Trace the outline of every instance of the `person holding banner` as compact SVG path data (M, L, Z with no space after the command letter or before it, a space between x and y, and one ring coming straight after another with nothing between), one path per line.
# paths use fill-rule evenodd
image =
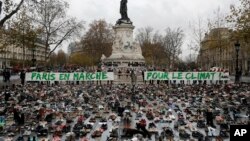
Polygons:
M137 82L137 77L134 70L132 70L131 73L130 77L131 77L132 88L132 92L136 91L135 90L136 80Z
M24 85L25 81L25 71L23 69L20 74L21 84Z

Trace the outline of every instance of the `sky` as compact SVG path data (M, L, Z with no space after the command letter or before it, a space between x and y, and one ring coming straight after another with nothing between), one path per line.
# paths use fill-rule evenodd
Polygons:
M189 43L192 38L192 32L190 27L190 23L196 23L200 17L205 27L207 24L207 19L214 19L215 15L215 10L216 12L219 7L221 15L225 15L229 13L231 4L239 4L239 0L128 0L128 15L131 20L136 28L134 32L140 28L146 27L150 26L159 31L164 31L168 27L172 28L176 28L181 27L185 33L184 43L182 47L183 53L180 57L184 59L190 54L187 44ZM120 0L67 0L70 5L69 9L68 14L75 17L79 20L85 21L85 28L88 29L88 24L95 20L104 19L109 23L115 24L120 17L119 9L120 7ZM63 48L63 50L67 50L66 44Z

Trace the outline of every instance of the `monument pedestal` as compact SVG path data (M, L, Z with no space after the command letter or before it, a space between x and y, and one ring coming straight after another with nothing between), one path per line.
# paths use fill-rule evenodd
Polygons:
M109 57L102 60L104 64L105 64L109 66L111 65L117 67L130 67L128 66L134 64L134 66L138 65L139 66L144 66L145 62L145 60L143 56L142 57L142 53L140 45L134 41L133 34L134 27L131 22L125 23L127 22L123 22L119 24L117 24L113 27L115 32L115 39L113 43L112 50L112 55Z

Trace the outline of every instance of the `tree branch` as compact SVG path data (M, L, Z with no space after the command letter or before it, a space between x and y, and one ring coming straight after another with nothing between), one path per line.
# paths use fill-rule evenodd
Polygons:
M5 16L0 22L0 28L2 28L5 22L9 19L15 14L18 12L24 1L25 0L21 0L17 7L10 13Z

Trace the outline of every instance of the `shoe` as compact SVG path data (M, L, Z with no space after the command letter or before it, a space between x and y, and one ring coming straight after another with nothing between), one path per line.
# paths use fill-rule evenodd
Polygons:
M149 123L149 126L147 127L152 128L156 128L156 125L153 123Z
M185 123L184 120L179 119L178 121L178 125L183 126L187 124Z
M198 128L205 128L205 122L201 120L198 120L197 125Z
M192 136L195 138L203 138L205 136L203 134L197 131L193 131L195 132L192 132Z
M221 124L220 127L221 130L225 130L228 131L229 129L229 128L228 124Z
M108 127L107 124L102 124L101 127L101 129L106 130L107 130Z
M212 139L208 136L206 136L205 139L205 141L212 141Z
M96 130L97 131L93 131L95 132L90 136L94 138L96 137L99 137L103 134L101 132Z
M216 129L211 127L208 127L208 136L212 137L216 136Z
M164 131L165 131L167 137L173 137L174 136L173 132L171 128L167 127Z
M110 137L118 137L118 129L113 129L110 134Z
M28 131L26 129L23 135L25 136L29 136L31 133L31 131Z
M179 133L179 137L182 138L186 139L190 138L190 134L186 133L185 130L181 130Z
M229 137L228 133L225 131L221 130L220 132L220 136L223 137L227 138L228 137Z
M177 130L179 126L178 122L175 122L174 125L174 129L176 129Z
M23 136L19 136L16 141L24 141L24 140Z

